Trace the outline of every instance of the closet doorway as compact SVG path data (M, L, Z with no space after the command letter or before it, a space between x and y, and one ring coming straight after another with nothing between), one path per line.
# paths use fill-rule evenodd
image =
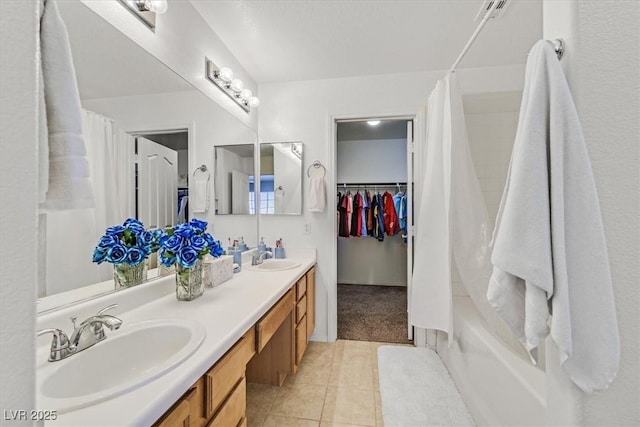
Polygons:
M407 314L411 250L408 235L412 194L411 166L412 162L412 119L368 119L337 121L336 154L336 188L338 216L337 241L337 339L402 343L412 343Z

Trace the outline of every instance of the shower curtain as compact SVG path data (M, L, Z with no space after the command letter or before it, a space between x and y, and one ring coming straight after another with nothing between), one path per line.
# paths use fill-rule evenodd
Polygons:
M99 265L92 263L92 252L98 240L107 227L121 223L127 218L135 215L135 151L134 138L118 127L113 121L93 112L82 110L82 123L95 198L95 208L72 211L49 212L47 216L46 289L47 294L57 293L89 284L107 280L113 276L112 264L105 263Z
M416 148L416 187L416 236L412 294L410 308L410 317L413 325L421 328L440 330L449 333L449 345L453 336L452 311L452 266L456 267L467 292L487 321L495 326L500 320L489 305L485 296L491 269L489 245L491 230L485 203L471 158L462 103L455 74L448 74L444 79L439 81L429 97L426 125L426 143Z

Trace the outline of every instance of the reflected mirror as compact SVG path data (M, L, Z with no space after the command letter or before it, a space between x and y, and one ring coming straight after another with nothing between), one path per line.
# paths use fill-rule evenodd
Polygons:
M217 215L237 214L242 215L255 214L255 199L253 190L255 178L254 165L255 161L254 152L254 144L241 144L243 145L221 146L215 147L215 211Z
M302 214L302 166L303 146L302 142L282 142L280 143L266 143L260 144L260 188L259 207L260 214Z
M96 209L49 213L40 223L40 231L47 241L43 262L39 267L44 279L39 281L37 311L42 312L66 304L114 290L113 265L105 262L99 265L92 262L92 252L107 227L122 223L129 217L138 217L147 228L168 226L196 217L209 222L209 230L218 240L226 240L227 234L244 236L246 242L257 242L257 220L253 216L232 223L214 215L213 196L213 143L256 144L257 138L253 131L211 99L203 94L81 2L58 2L59 11L67 27L83 110L83 127L96 203ZM202 164L211 175L199 198L194 193L194 183L203 176L199 171ZM153 277L153 261L150 256L149 277ZM129 14L123 7L122 14Z

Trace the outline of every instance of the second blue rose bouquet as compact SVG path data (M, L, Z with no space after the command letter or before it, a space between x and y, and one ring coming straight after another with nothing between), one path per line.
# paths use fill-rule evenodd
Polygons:
M205 255L210 254L216 258L224 253L219 241L216 241L206 230L209 223L194 218L188 223L177 224L171 228L166 229L159 238L159 261L164 267L169 267L176 263L184 268L192 268L200 258L201 261Z

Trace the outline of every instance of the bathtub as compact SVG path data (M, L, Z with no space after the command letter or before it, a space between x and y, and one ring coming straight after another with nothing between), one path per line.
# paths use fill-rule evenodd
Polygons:
M477 425L507 426L528 425L546 425L546 384L544 372L522 359L510 350L487 330L486 323L468 297L454 297L454 342L448 347L446 334L438 332L437 345L437 352L448 369Z

